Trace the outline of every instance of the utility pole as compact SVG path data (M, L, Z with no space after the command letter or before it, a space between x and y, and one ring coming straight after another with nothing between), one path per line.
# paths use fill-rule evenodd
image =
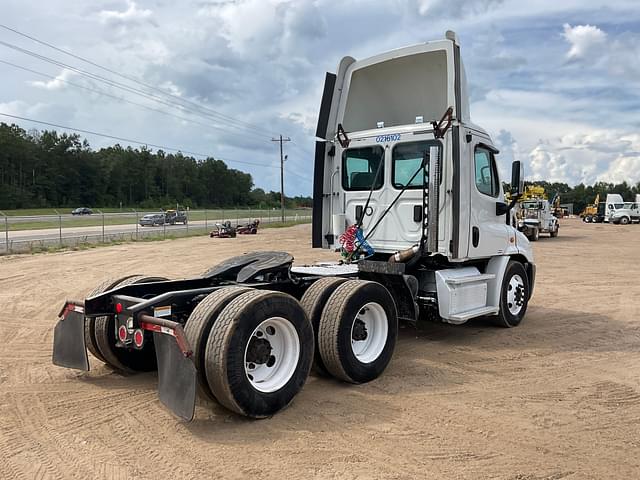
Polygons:
M279 138L272 138L272 141L279 142L280 148L281 172L281 219L284 224L285 218L285 208L284 185L284 165L285 157L283 154L283 142L291 141L290 137L283 138L283 136L279 134Z

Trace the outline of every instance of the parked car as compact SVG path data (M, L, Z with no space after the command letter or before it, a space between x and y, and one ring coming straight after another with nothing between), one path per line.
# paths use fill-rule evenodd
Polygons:
M165 221L165 217L164 214L147 214L142 217L139 222L140 226L149 226L164 225Z
M91 209L86 207L80 207L73 210L71 211L72 215L90 215L93 213Z

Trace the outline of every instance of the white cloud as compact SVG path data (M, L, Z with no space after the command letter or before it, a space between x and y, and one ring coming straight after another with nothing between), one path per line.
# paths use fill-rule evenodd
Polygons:
M563 26L564 30L563 37L570 43L571 47L567 54L568 59L581 59L597 53L606 45L607 34L596 26L588 25L577 25L574 27L566 23Z
M99 12L99 17L103 23L120 23L135 22L150 18L152 15L152 11L148 9L140 9L133 0L126 0L127 5L127 9L123 11L113 10L103 10Z
M585 134L573 133L539 143L528 155L532 180L546 180L554 182L565 182L571 185L579 183L592 184L598 181L617 183L625 181L629 183L640 182L640 134L628 134L615 130L600 130Z
M76 74L72 71L67 69L63 69L56 77L50 80L46 81L30 81L29 83L35 87L40 88L51 91L63 89L67 86L66 82Z
M486 12L494 7L502 4L505 0L417 0L419 15L426 16L464 17L474 14L475 15Z

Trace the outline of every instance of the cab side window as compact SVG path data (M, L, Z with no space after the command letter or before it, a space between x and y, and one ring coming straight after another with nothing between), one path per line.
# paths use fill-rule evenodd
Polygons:
M342 184L344 189L349 191L370 190L373 183L373 189L376 190L382 187L384 179L384 149L380 146L370 146L368 147L352 148L343 152L342 165ZM378 167L381 168L378 174Z
M478 190L482 193L489 196L497 197L499 193L499 187L497 171L494 157L492 153L486 149L480 147L475 150L474 158L475 166L475 182Z

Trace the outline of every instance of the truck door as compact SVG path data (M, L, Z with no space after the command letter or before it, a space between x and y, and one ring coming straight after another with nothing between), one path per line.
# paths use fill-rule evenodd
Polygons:
M354 146L342 151L342 184L344 191L346 225L356 224L360 215L364 213L362 226L364 234L369 236L368 241L378 252L392 252L404 249L419 243L422 235L423 203L423 180L422 163L434 146L440 148L440 143L432 140L418 140L404 142L400 134L394 134L391 142L365 146ZM367 200L374 177L376 179L371 199L367 207ZM407 183L407 188L399 199L391 205ZM384 161L381 170L377 173L381 157ZM385 217L378 223L383 213Z
M344 196L344 211L346 226L356 224L361 216L363 216L363 225L366 235L366 227L371 225L375 218L379 215L384 192L383 188L387 169L385 163L385 149L383 145L360 145L350 147L342 151L341 157L341 179ZM339 236L343 231L334 233Z
M497 202L505 202L499 178L493 149L481 143L476 143L475 147L468 152L473 157L465 162L472 169L470 179L472 184L468 188L470 192L470 224L468 257L473 258L480 258L503 254L509 243L509 232L507 227L505 214L497 216L496 207Z

